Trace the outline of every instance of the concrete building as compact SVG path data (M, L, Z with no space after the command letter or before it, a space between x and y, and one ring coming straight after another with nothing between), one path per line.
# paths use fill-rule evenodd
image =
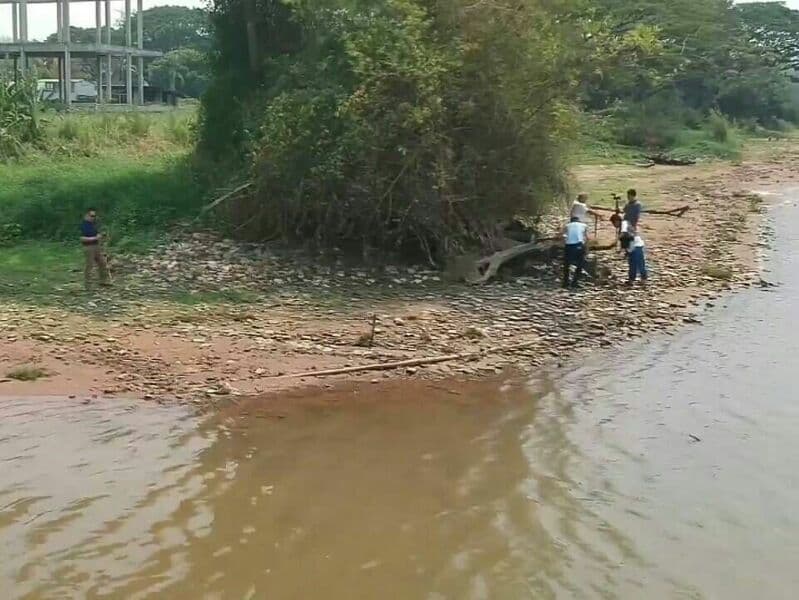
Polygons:
M68 107L73 103L73 94L66 91L72 89L72 59L97 60L98 86L97 102L102 103L114 101L112 78L114 61L121 61L125 75L126 104L144 104L144 59L160 57L162 53L145 49L143 42L143 0L137 0L137 22L136 45L133 41L131 6L132 0L115 0L124 4L125 46L112 45L112 0L0 0L0 4L11 4L12 42L0 43L0 58L13 60L17 68L25 73L31 58L58 58L59 70L58 84L59 96ZM30 4L57 4L57 42L31 42L28 35L28 9ZM92 43L74 43L70 38L70 5L79 2L94 2L96 10L96 40ZM137 93L134 99L134 60L136 61Z
M79 102L87 102L96 103L98 99L98 88L94 82L76 78L71 81L70 96L70 102L74 103ZM39 79L37 82L37 92L39 101L50 102L62 100L63 92L62 81L58 79Z

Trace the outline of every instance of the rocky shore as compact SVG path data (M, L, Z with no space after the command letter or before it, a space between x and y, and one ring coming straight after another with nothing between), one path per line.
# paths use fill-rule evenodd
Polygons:
M184 401L208 405L244 395L281 391L299 386L328 385L355 378L368 383L396 377L475 377L508 369L532 371L599 348L618 346L640 335L702 320L702 310L720 295L742 286L769 285L759 274L757 256L770 237L761 217L765 206L753 190L776 189L799 179L793 168L797 153L734 166L660 167L647 170L644 184L637 184L647 206L660 208L691 207L684 218L644 216L643 228L652 275L647 287L624 288L626 260L614 251L601 252L600 262L609 268L610 276L573 292L559 289L559 265L530 264L522 276L477 287L447 282L438 271L402 267L351 268L342 263L313 261L263 247L233 243L202 233L188 234L144 257L115 257L117 284L113 290L60 306L44 306L17 301L0 304L0 396L66 394L84 398L100 396L130 396L159 401ZM293 374L455 354L469 356L433 365L328 377L285 377ZM45 376L22 382L7 375L22 365L35 365ZM605 177L645 176L626 167L605 169ZM601 223L600 239L612 240L612 227ZM184 292L179 301L174 298L175 289Z

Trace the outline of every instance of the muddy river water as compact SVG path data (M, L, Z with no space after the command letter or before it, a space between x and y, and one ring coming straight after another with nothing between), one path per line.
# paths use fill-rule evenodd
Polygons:
M766 277L782 284L775 289L742 291L708 310L703 324L591 357L583 364L535 381L498 380L471 384L397 385L375 397L369 389L266 407L249 405L202 420L182 410L116 401L4 399L0 403L0 597L4 599L141 598L194 599L401 599L652 598L787 599L799 596L799 321L799 209L789 204L772 210L781 225Z

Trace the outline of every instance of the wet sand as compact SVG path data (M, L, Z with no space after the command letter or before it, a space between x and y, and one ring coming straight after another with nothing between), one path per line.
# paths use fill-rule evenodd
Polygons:
M793 200L770 211L779 228L764 271L779 287L747 290L721 300L706 313L703 324L591 355L587 360L533 380L510 377L467 383L397 383L313 394L312 399L253 400L201 419L184 409L108 400L87 403L37 398L5 400L0 406L0 586L6 598L332 599L697 598L743 600L792 598L799 586L795 557L799 555L799 441L799 404L793 391L799 342L794 325L799 296L799 209Z

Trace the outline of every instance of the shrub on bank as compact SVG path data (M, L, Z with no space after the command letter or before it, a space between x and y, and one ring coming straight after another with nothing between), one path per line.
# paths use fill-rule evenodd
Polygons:
M203 101L200 152L215 165L228 165L233 155L256 182L256 204L242 215L249 228L262 237L278 235L317 244L369 248L435 257L461 251L465 246L488 244L497 223L519 213L536 214L563 191L563 149L575 132L573 75L580 32L559 17L568 3L527 1L510 10L502 4L459 2L438 6L412 0L394 0L360 6L299 3L258 4L256 16L260 57L257 72L252 72L240 4L218 0L213 14L218 48L215 78Z

